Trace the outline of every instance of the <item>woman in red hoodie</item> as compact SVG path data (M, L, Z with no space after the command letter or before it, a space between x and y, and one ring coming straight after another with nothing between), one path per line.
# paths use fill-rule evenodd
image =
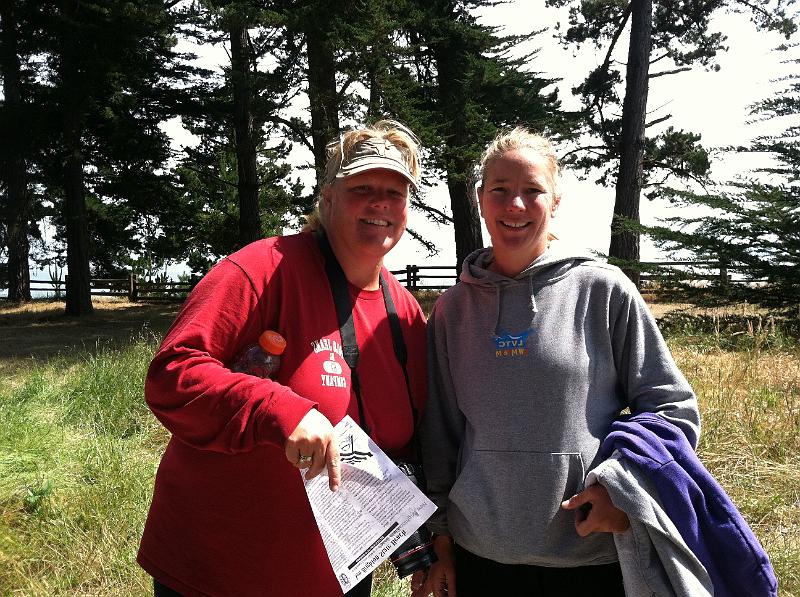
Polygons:
M407 129L389 120L348 132L329 146L329 158L316 209L302 233L259 240L220 261L202 280L187 299L149 367L144 391L150 408L172 435L156 476L154 493L138 556L138 563L154 578L155 595L216 596L328 596L341 595L307 499L299 469L307 468L308 479L327 469L331 491L340 484L339 455L332 428L347 414L362 425L385 452L394 457L408 456L415 423L413 412L420 412L425 398L425 319L416 301L383 266L383 258L405 231L410 188L420 180L416 142ZM359 353L360 400L354 392L350 370L343 357L339 323L326 271L323 247L329 246L347 280ZM272 380L230 371L236 355L268 328L279 332L287 341L280 368ZM394 303L409 356L405 369L395 355L387 308ZM347 595L369 595L371 581L368 577Z

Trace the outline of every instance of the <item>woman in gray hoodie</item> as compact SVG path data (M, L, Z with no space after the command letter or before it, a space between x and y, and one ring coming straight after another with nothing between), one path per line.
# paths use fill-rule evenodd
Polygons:
M633 413L656 412L678 426L695 446L700 429L696 397L676 365L648 309L634 285L617 268L565 248L548 231L560 202L559 165L549 140L519 128L497 138L484 153L477 192L481 212L492 240L492 247L474 252L465 260L459 284L441 295L429 319L430 395L421 431L423 458L430 493L439 508L430 522L439 562L432 567L428 581L414 595L457 596L624 596L623 584L612 534L628 528L627 515L615 508L602 485L583 486L585 475L596 463L597 451L613 420L627 407Z

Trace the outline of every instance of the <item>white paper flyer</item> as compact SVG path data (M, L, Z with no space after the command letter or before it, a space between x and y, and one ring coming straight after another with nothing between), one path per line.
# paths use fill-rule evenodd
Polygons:
M330 492L326 470L310 481L305 481L306 491L332 566L342 588L346 592L378 566L435 512L436 507L377 446L350 417L346 416L335 428L342 464L342 480L338 491Z

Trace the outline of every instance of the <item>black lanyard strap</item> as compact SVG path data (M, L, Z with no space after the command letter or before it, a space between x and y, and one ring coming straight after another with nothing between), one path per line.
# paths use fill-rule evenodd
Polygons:
M315 235L325 262L325 269L331 289L340 329L343 356L351 371L351 383L357 401L360 423L365 432L369 435L370 431L366 418L357 371L359 352L353 318L353 307L347 280L342 268L335 255L323 230L317 230ZM380 272L380 283L392 335L394 352L403 372L408 398L412 413L412 419L415 429L417 422L417 412L413 402L407 368L407 351L397 311L382 272Z

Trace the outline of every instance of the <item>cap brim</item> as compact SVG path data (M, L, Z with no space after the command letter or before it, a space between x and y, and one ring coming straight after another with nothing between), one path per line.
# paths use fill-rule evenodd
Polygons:
M359 160L355 160L342 169L337 173L336 178L345 178L371 170L387 170L399 173L416 189L418 188L417 182L406 167L396 161L378 156L369 156L371 157Z

